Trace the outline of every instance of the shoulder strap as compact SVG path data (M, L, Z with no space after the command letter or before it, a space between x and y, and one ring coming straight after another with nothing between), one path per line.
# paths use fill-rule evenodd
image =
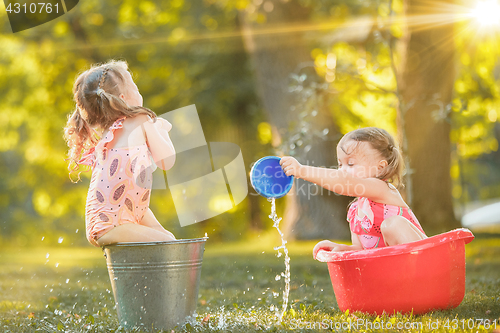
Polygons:
M99 142L96 147L96 150L99 151L105 149L107 143L113 140L114 136L114 131L123 127L123 122L126 117L122 117L118 119L117 119L110 127L108 132L105 137L102 138Z

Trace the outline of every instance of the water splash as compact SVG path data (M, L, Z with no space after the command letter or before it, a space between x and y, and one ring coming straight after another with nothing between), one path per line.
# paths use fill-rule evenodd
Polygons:
M280 251L282 249L284 253L285 257L285 272L281 274L285 281L285 288L283 292L283 304L282 308L281 313L278 314L278 324L280 324L284 314L287 308L290 288L290 264L289 266L290 259L288 254L288 250L286 246L287 241L284 239L284 235L280 229L279 224L282 218L278 218L276 211L275 198L268 198L268 201L271 202L271 213L269 217L273 222L273 226L277 229L282 241L281 245L273 248L278 252L277 256L279 257L282 255ZM276 312L280 311L276 306ZM279 280L279 277L274 279Z
M226 328L226 314L224 310L224 305L222 305L220 309L221 310L219 315L217 327L218 330L222 330Z

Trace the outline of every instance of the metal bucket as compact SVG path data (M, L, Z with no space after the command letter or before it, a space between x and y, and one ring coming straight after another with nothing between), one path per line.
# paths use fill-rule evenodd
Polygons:
M195 239L179 240L170 242L118 243L105 246L104 250L120 325L127 329L137 327L144 329L158 329L169 330L184 323L196 310L204 247L207 237Z

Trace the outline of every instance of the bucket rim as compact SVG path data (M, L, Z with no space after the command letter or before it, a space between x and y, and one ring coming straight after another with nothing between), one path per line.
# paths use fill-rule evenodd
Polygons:
M319 251L316 260L329 263L346 261L350 261L368 259L373 259L393 256L402 255L427 249L450 242L462 240L466 245L474 239L474 236L470 230L465 228L459 228L447 232L429 237L425 239L413 242L379 248L339 252L333 252L322 250Z
M120 242L106 245L102 247L103 249L107 248L116 247L131 247L144 246L167 245L187 244L192 243L204 243L209 237L205 236L205 237L189 239L182 239L171 241L165 241L143 242Z

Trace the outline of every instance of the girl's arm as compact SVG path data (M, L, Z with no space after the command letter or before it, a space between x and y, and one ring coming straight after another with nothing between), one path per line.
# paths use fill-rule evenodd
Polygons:
M354 197L366 197L375 201L385 198L389 190L389 188L385 182L376 178L361 178L355 177L341 170L301 165L294 157L286 156L281 158L280 164L287 176L294 176L316 184L336 193L342 195Z
M313 258L316 259L317 254L319 250L334 251L349 251L362 250L363 248L361 244L357 235L352 232L351 231L351 235L352 245L348 245L335 243L328 240L324 240L320 242L314 247L313 252Z
M167 141L169 141L171 142L168 132L172 129L172 127L171 123L164 119L159 117L157 117L157 121L154 124L158 130L158 131L163 138Z
M174 166L176 154L173 145L168 133L172 126L169 122L161 118L157 118L156 124L149 120L144 122L143 127L145 131L147 143L156 164L163 170L168 170Z

